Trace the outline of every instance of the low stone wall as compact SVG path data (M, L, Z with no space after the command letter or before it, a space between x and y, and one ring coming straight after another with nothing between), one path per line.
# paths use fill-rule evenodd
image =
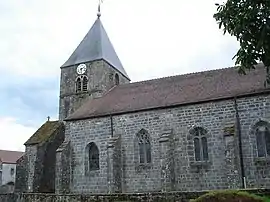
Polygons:
M69 194L64 195L56 194L42 194L38 193L32 194L20 194L16 193L12 194L0 194L0 202L129 202L134 201L139 202L173 202L177 201L178 202L188 202L190 199L194 199L206 193L207 192L171 192L163 193L158 192L154 193L122 194L105 194L91 195ZM262 189L255 189L253 190L244 190L246 191L260 195L270 196L270 190Z

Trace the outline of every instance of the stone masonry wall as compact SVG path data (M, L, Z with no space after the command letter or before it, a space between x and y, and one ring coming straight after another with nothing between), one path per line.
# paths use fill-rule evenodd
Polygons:
M242 188L239 156L238 137L236 129L236 111L233 99L221 101L171 108L112 116L112 124L109 117L71 122L68 122L69 131L67 135L74 150L75 160L75 164L73 177L74 181L71 191L77 193L77 192L88 193L104 193L109 192L107 178L110 173L107 173L106 146L111 134L121 135L122 159L122 175L121 180L122 188L122 192L143 192L162 191L166 190L173 191L195 191L219 189ZM250 128L258 118L263 118L269 121L269 96L263 95L256 97L242 98L237 100L238 104L241 126L240 131L242 135L245 171L247 185L251 188L259 186L260 187L269 188L269 169L267 169L268 161L260 162L256 162L256 143L254 134L250 134ZM205 162L196 162L194 156L194 149L193 136L190 131L196 126L200 126L206 129L207 145L208 145L209 161ZM150 136L152 161L149 165L139 165L138 160L137 151L135 151L136 139L136 134L142 129L147 130ZM100 162L101 168L99 172L94 172L88 176L84 176L84 153L86 145L91 141L95 142L100 149ZM113 127L113 133L111 130L111 123Z
M119 83L125 83L129 82L121 73L116 70L106 62L102 60L98 60L100 61L96 61L85 63L87 65L87 69L85 75L89 78L88 87L88 92L80 93L75 93L75 82L77 77L79 76L76 71L78 65L72 66L66 68L62 68L61 71L60 88L59 119L62 120L68 116L81 106L85 99L89 97L98 97L112 88L115 84L115 79L114 77L116 73L119 75Z
M247 188L253 188L270 187L270 172L269 165L270 167L270 162L269 158L257 158L257 151L256 138L254 132L252 129L255 124L259 121L262 120L266 121L270 123L270 96L260 96L256 97L248 98L243 98L238 100L238 106L241 126L243 151L244 163L246 178Z
M235 139L234 137L235 135L235 131L234 129L233 133L226 134L224 137L225 147L225 165L224 170L227 171L227 188L230 189L235 189L239 188L239 182L241 181L241 177L240 173L238 169L239 163L239 156L238 143Z
M121 142L121 136L117 135L115 135L109 139L107 143L107 158L108 166L107 170L108 174L108 189L109 187L108 193L121 193L122 191L122 161Z
M61 146L57 149L56 156L56 168L55 185L55 189L56 193L70 193L70 189L72 176L71 168L72 164L72 150L70 146L70 141L64 141Z
M162 191L166 192L175 190L175 184L176 186L175 179L175 157L174 159L175 147L174 140L175 140L173 132L170 128L169 130L164 130L161 135L159 139L160 157L160 162L161 182L160 187L161 185L161 191Z
M72 161L72 174L71 178L73 179L71 186L70 185L71 192L76 193L109 193L108 180L108 176L107 171L108 167L107 156L107 142L111 136L111 126L110 119L106 118L101 118L99 119L90 120L86 120L71 122L67 122L66 127L66 137L65 141L70 141L70 146L73 152ZM88 159L84 157L88 155L87 145L93 141L97 146L99 150L99 161L100 169L98 170L88 172L85 167L89 164Z
M37 156L37 145L32 145L34 146L30 146L26 147L26 151L25 151L27 166L26 165L27 175L27 181L26 185L27 189L27 192L31 192L35 191L36 188L34 186L35 174L35 167Z
M28 174L26 169L27 163L27 159L25 154L20 158L18 159L16 163L17 163L16 169L15 192L26 192L27 190L27 174Z
M39 147L40 154L37 163L35 172L38 173L38 165L42 165L43 166L42 173L40 173L41 178L40 176L39 186L38 184L39 190L37 191L44 193L54 193L55 191L55 180L56 160L56 151L60 145L61 145L64 140L64 135L65 131L64 129L64 125L62 125L50 138Z
M157 192L155 193L147 193L125 194L108 194L104 195L100 194L96 195L83 195L79 194L67 195L42 194L0 194L0 201L3 202L42 202L46 201L61 202L65 201L72 202L111 202L115 201L130 202L134 201L135 202L161 202L159 201L174 202L176 201L181 202L188 202L192 199L197 198L207 192L165 192L163 193ZM258 195L265 196L270 196L270 190L263 190L256 189L254 190L244 190L244 191Z
M184 191L203 190L235 188L241 188L241 177L239 156L238 139L235 128L236 122L236 112L234 104L234 100L224 100L226 101L213 102L168 109L115 116L113 120L114 124L114 129L117 133L122 135L122 146L126 150L123 166L125 181L125 192L148 191L159 191L165 188L163 183L160 181L164 177L159 173L162 169L160 161L160 153L165 150L158 143L160 137L168 130L172 130L174 138L174 151L175 171L169 174L175 174L176 179L175 184L175 189ZM248 188L270 188L270 177L269 162L267 158L260 162L257 156L255 135L251 133L251 128L260 118L270 122L270 95L261 95L261 96L241 98L237 100L239 109L244 158L244 165L246 176L246 180ZM151 137L153 161L152 166L143 169L139 169L134 160L134 138L136 133L143 128L147 130ZM188 131L195 126L202 126L207 130L209 162L205 163L198 163L194 161L194 154L193 137ZM226 132L226 128L233 128L229 138ZM168 170L172 169L169 165Z
M29 145L26 146L26 151L23 157L18 162L18 171L16 175L16 183L15 192L43 192L50 193L54 192L55 188L55 179L56 149L60 146L64 139L64 125L62 125L52 134L49 139L39 144Z
M114 129L117 133L122 135L122 145L125 149L125 159L123 159L124 174L125 178L124 192L160 191L166 188L162 182L160 157L161 153L160 137L168 130L172 130L174 138L174 154L175 166L174 170L175 174L175 189L186 191L217 189L223 189L228 187L228 181L227 170L224 169L226 164L225 159L225 144L223 131L224 127L234 125L235 121L235 112L232 99L227 101L211 102L202 104L185 106L181 107L154 111L141 112L134 114L127 114L113 117ZM152 157L152 163L147 167L141 166L135 162L134 142L135 136L141 129L147 130L151 137ZM209 158L211 159L205 164L197 164L194 159L194 155L193 136L189 133L190 129L195 126L199 126L204 127L207 131ZM173 168L169 167L166 169L170 170ZM240 187L240 181L237 186ZM238 165L236 171L238 172Z

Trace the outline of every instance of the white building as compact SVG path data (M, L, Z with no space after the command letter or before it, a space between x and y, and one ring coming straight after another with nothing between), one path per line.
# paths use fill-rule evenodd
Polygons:
M14 151L0 150L0 186L10 184L8 185L13 185L15 184L16 174L16 162L23 154L23 152Z

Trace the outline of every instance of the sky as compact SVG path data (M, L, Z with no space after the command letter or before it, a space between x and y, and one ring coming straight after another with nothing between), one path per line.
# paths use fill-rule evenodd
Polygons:
M0 53L1 57L0 64L0 149L25 151L24 143L46 120L49 115L52 121L58 119L58 106L60 67L69 57L91 27L96 19L98 0L9 0L0 2ZM132 81L138 81L168 76L228 67L234 65L232 58L238 50L239 45L235 38L222 33L212 15L216 12L215 3L222 3L218 0L195 0L191 1L175 0L104 0L101 9L101 20L112 43L125 69Z

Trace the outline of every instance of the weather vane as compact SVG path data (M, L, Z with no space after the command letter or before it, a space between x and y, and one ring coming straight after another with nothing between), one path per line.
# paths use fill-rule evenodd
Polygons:
M101 15L101 5L103 2L103 0L99 0L98 8L98 12L97 15L99 19Z

